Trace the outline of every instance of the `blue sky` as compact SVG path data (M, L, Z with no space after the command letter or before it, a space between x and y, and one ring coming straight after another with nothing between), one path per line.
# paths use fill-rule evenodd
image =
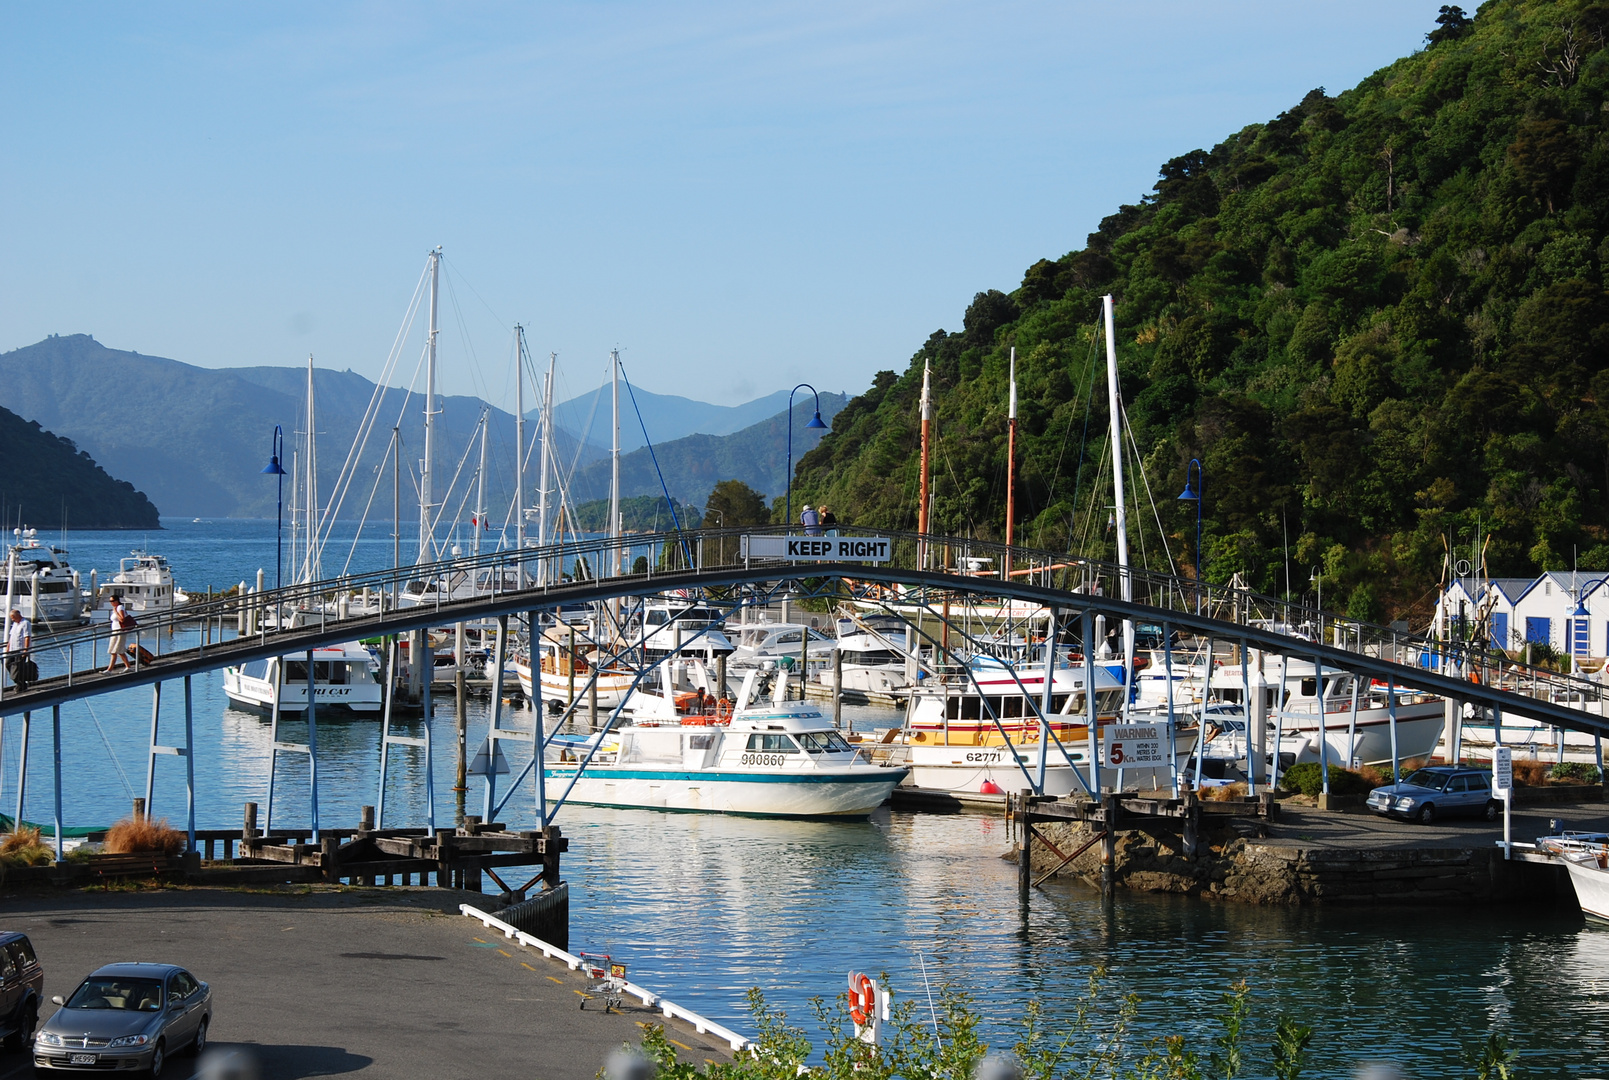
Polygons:
M1149 190L1161 161L1273 116L1319 84L1334 93L1420 45L1440 5L1422 0L1289 0L1236 3L917 3L900 0L599 3L5 5L0 11L1 351L56 333L90 332L105 344L208 366L306 363L379 375L430 247L443 244L451 290L443 297L442 388L512 405L509 325L524 321L534 352L559 352L565 395L596 385L616 345L638 386L731 404L807 379L822 390L861 391L878 368L900 368L933 329L955 329L976 290L1015 288L1028 264L1079 247L1104 214Z

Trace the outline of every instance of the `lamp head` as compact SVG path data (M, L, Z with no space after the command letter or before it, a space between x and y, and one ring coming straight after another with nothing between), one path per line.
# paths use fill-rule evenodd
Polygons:
M1195 490L1193 485L1187 478L1187 483L1184 491L1176 498L1181 501L1196 501L1200 498Z
M818 409L813 416L812 420L806 424L806 428L824 429L828 426L823 422Z
M279 456L275 455L271 457L269 464L260 470L262 474L279 475L286 475L286 471L281 466Z

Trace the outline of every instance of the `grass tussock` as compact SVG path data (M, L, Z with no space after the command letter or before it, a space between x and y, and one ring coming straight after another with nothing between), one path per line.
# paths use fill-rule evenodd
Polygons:
M1246 799L1248 789L1246 784L1242 782L1236 782L1226 785L1217 785L1205 787L1200 791L1200 796L1203 800L1227 802Z
M33 826L21 826L0 840L0 863L11 866L37 866L50 864L54 857L52 849L41 841L40 829Z
M148 818L125 818L112 826L107 832L103 850L109 854L146 853L157 852L172 856L182 853L188 844L186 834L169 826L166 819L153 822Z

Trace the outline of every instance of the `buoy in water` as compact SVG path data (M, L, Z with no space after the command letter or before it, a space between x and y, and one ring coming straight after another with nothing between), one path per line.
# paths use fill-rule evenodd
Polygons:
M1004 794L1004 790L997 784L994 781L986 779L980 787L980 794L995 795Z

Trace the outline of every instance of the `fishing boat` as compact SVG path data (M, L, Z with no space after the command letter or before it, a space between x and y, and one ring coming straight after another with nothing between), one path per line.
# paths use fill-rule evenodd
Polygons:
M320 714L327 708L362 714L378 714L383 704L379 665L368 649L357 641L313 650L314 701ZM257 660L224 669L224 692L231 702L238 707L272 713L277 695L279 712L306 712L308 699L308 673L305 653Z
M1045 691L1045 663L1015 666L994 657L980 656L970 661L970 674L963 680L923 681L911 689L905 727L879 733L879 743L870 751L874 759L910 768L909 785L923 790L993 794L1031 789L1039 783L1041 724L1039 714ZM1063 796L1081 789L1091 770L1084 664L1070 657L1062 657L1052 673L1050 708L1045 721L1052 738L1044 745L1044 794ZM1112 778L1111 729L1122 724L1123 683L1104 666L1093 666L1097 720L1096 741L1102 769ZM1197 729L1183 716L1172 734L1174 762L1123 768L1122 785L1128 789L1159 789L1171 785L1174 765L1180 767L1194 750ZM1133 723L1156 728L1160 738L1167 742L1166 717L1133 718Z
M533 669L530 651L515 655L515 670L522 692L529 701L537 701L536 680L540 681L540 696L550 709L561 709L577 698L591 701L593 670L601 662L602 650L587 637L587 628L563 624L548 627L539 635L535 648L537 659ZM636 672L620 664L606 664L596 678L597 703L600 708L615 709L629 696L636 679Z
M18 610L30 621L38 632L80 625L84 620L78 575L70 566L65 549L39 543L36 529L19 527L13 530L14 542L9 546L5 572L5 611Z
M709 712L682 713L673 719L641 721L620 728L614 749L602 742L589 763L571 759L583 756L574 749L550 750L545 770L549 793L570 791L569 801L588 805L781 817L864 817L884 801L909 772L905 769L866 762L818 709L802 702L774 698L766 704L736 709L729 720ZM738 701L748 700L759 672L750 672Z
M1569 874L1582 914L1609 921L1609 854L1600 843L1595 850L1585 848L1562 852L1561 857Z
M184 602L189 598L175 586L170 566L164 557L135 549L131 555L120 560L120 569L109 579L94 590L93 604L97 610L110 610L111 595L120 595L126 609L138 615L168 612L178 603Z

